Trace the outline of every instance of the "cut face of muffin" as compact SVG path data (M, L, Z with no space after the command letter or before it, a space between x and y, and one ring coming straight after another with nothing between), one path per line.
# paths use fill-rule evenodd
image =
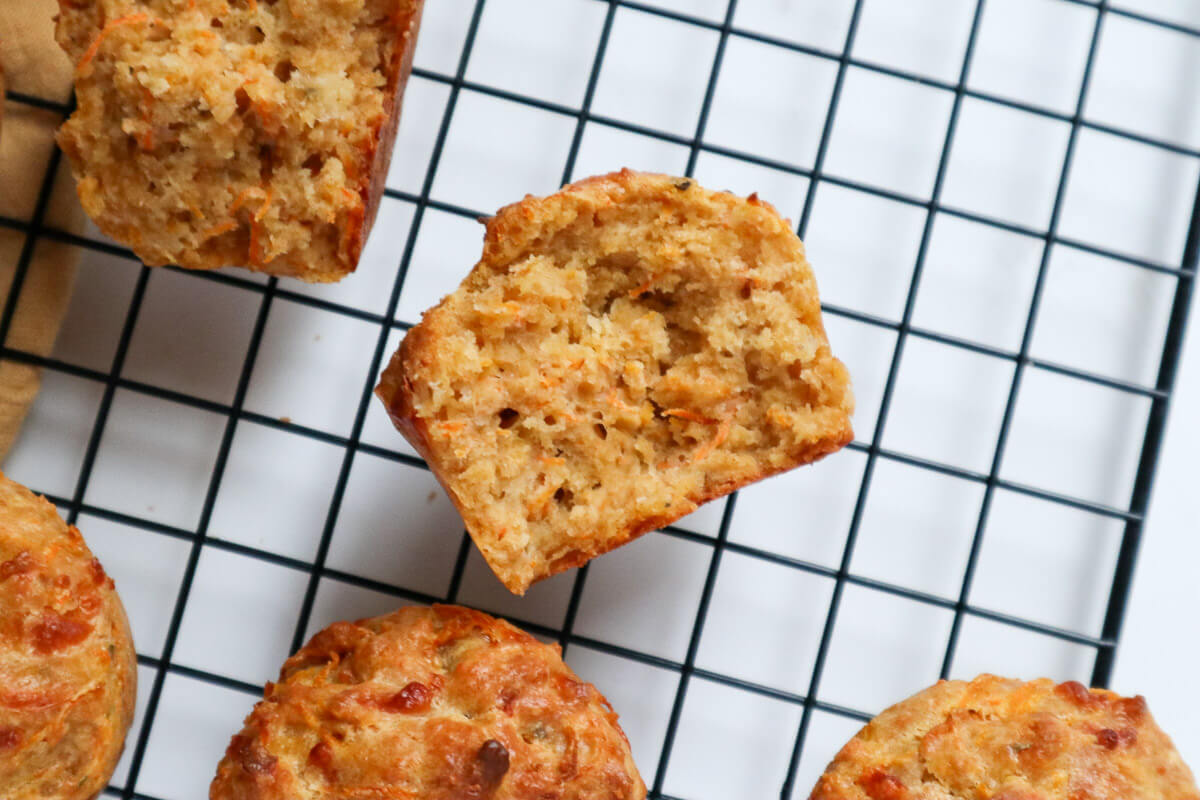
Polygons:
M233 265L315 281L335 281L354 269L379 202L417 32L422 0L60 0L59 42L75 62L78 109L60 131L60 144L71 161L83 207L104 232L128 245L149 265L172 263L199 270Z
M513 592L692 512L701 503L777 472L816 460L850 442L853 401L844 367L832 356L822 324L815 279L791 226L767 203L704 190L691 180L626 172L581 181L548 198L531 198L504 209L488 222L483 257L460 287L411 329L376 389L398 427L425 456L464 517L468 529L493 570Z
M644 800L646 792L612 708L594 687L580 680L563 662L559 651L505 622L463 607L436 605L431 608L405 608L382 617L334 624L316 635L284 664L278 682L272 683L231 742L210 789L209 800L331 800L335 798L449 800Z
M1024 682L984 675L972 681L943 681L884 711L860 731L834 758L811 795L811 800L1089 800L1196 800L1200 797L1191 773L1170 741L1154 721L1142 697L1125 698L1107 690L1089 689L1074 681L1057 685L1046 679Z

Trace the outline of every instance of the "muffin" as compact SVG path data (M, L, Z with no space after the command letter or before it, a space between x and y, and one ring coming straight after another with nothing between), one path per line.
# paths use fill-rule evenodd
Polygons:
M1057 684L1045 679L1025 682L983 675L970 682L944 681L884 711L857 734L832 761L811 796L812 800L1085 800L1195 800L1200 797L1191 773L1166 735L1157 727L1142 697L1127 698L1072 682Z
M78 530L63 523L53 505L0 474L0 796L7 800L86 800L100 793L112 775L133 717L136 682L136 660L126 616L110 578L89 551Z
M284 664L278 683L272 683L231 742L210 789L210 800L314 800L333 797L527 800L642 800L646 793L613 710L594 687L581 681L562 661L557 648L543 644L509 624L482 613L455 606L408 607L388 615L352 623L338 622L317 634Z
M422 0L61 0L57 40L76 64L77 109L61 130L58 141L71 162L82 206L104 233L128 245L147 264L209 269L230 265L312 281L335 281L354 271L380 201L417 34Z
M546 198L528 197L488 219L482 258L459 287L411 328L375 390L398 428L424 457L449 494L491 568L510 590L521 595L533 582L586 561L695 510L700 504L770 475L817 460L851 442L853 400L845 367L832 355L823 327L815 277L791 225L764 201L703 189L692 180L625 171L577 182Z

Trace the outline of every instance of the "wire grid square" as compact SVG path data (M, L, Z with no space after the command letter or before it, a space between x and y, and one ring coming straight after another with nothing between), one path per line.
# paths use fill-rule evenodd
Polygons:
M844 593L829 647L819 695L821 700L836 706L861 709L873 714L881 711L898 698L906 697L936 682L943 660L943 644L948 636L955 615L949 609L917 600L893 596L880 590L859 585L848 585Z
M700 678L692 682L682 709L675 748L679 755L669 763L664 789L670 796L687 797L769 797L787 774L790 745L788 739L800 721L801 708L773 697Z
M872 488L866 501L851 565L853 573L870 580L902 587L931 596L951 600L958 596L983 498L984 488L980 483L890 460L879 460L872 477Z
M737 553L730 553L721 561L696 662L701 669L795 694L803 693L809 682L834 584L828 576ZM770 620L769 624L746 623L753 619Z
M1006 390L1012 383L1015 366L1011 361L923 339L913 339L907 343L897 368L888 427L883 439L883 446L927 460L980 472L988 468L1004 415Z
M466 77L515 93L569 106L577 106L583 99L604 17L603 5L596 3L562 2L558 0L491 0L484 11Z
M949 0L911 0L903 5L880 0L867 0L863 5L853 50L854 55L862 60L945 81L953 81L960 69L972 21L972 4Z
M1087 55L1095 29L1097 12L1093 4L1062 2L1058 0L1009 0L986 4L978 36L977 47L969 81L972 88L1018 102L1067 114L1074 110L1087 64ZM1020 29L1022 36L1013 35Z
M44 367L44 389L6 469L96 532L94 547L125 577L123 587L139 636L142 710L109 795L147 800L201 797L220 752L283 655L328 621L381 613L399 604L463 600L504 613L539 636L563 644L567 656L627 717L637 758L654 797L771 796L802 797L838 744L876 707L938 675L968 677L980 671L1108 681L1195 273L1197 153L1189 124L1156 109L1120 110L1107 55L1164 35L1200 41L1196 22L1080 0L1028 0L1056 47L1028 49L1011 3L975 4L958 69L932 68L870 45L875 3L780 4L767 0L706 4L573 0L604 16L580 104L523 95L471 59L490 0L451 0L427 8L386 203L363 266L375 269L326 292L236 271L198 275L132 269L129 252L90 229L81 237L64 232L58 207L70 183L55 152L36 206L0 217L0 226L19 235L14 294L0 317L0 341L9 330L32 249L40 240L67 242L83 248L86 274L79 291L106 293L107 314L76 301L60 349L43 358L6 344L3 358ZM409 447L389 432L369 392L404 328L462 276L478 256L474 217L541 185L488 187L477 131L491 109L509 108L535 130L552 130L557 143L515 140L493 158L534 167L521 178L553 184L611 167L668 163L777 202L811 244L834 348L851 365L859 401L856 443L824 463L756 486L580 570L546 582L521 601L501 592L451 514L427 495L433 479ZM889 413L904 376L905 351L920 341L1010 363L1013 369L992 457L967 469L889 446ZM206 397L160 385L137 369L136 334L160 280L203 281L244 294L252 323L231 396ZM1009 223L944 199L950 154L976 154L966 101L1071 126L1048 217ZM1059 251L1103 257L1116 268L1168 276L1154 308L1130 324L1130 336L1156 344L1161 368L1115 378L1108 362L1063 363L1071 348L1054 344ZM238 437L252 425L330 447L331 495L298 543L244 535L235 507L278 499L230 488L247 477ZM833 81L812 145L757 138L721 117L723 62L766 47L814 60ZM896 473L917 472L962 488L963 518L953 532L962 568L936 579L870 569L893 515L875 504L895 493ZM983 250L970 269L994 272L993 244L1006 236L1030 241L1002 337L921 304L960 277L937 232L959 227L959 250ZM210 564L223 560L290 579L275 599L271 652L228 664L204 645L226 614ZM740 603L786 601L785 589L747 596L747 575L767 571L786 585L831 586L799 610L819 623L815 650L794 673L750 669L729 653L729 627L746 641L775 641L774 615L739 612ZM1052 508L1064 533L1048 558L1084 580L1047 613L1015 602L1004 586L1032 551L1010 534L1034 523L1040 508ZM842 681L863 650L848 632L898 614L911 622L896 647L933 641L930 663L888 676L905 685L871 696L867 679ZM900 128L910 136L890 158L926 154L915 170L877 156L860 175L856 158L881 110L860 89L873 84L910 94L937 118ZM1100 462L1101 476L1058 483L1024 447L1063 391L1088 395L1065 406L1101 409L1061 445L1075 469ZM396 564L404 547L388 535L421 537L437 554L435 576L370 574L369 563ZM145 421L162 426L148 445L187 479L164 480L131 442ZM675 42L686 57L636 64L629 41ZM1160 84L1185 54L1136 74L1165 102L1189 105ZM1114 419L1131 420L1102 458L1078 450ZM332 327L343 338L317 370L307 337ZM9 106L63 115L60 102L8 93ZM825 205L838 193L877 208L878 220ZM855 268L857 287L888 286L884 304L837 286ZM158 537L164 557L133 559L128 549L138 537ZM1099 533L1107 544L1097 566L1077 561ZM342 549L343 531L394 551ZM825 511L803 503L831 486L839 496ZM179 441L178 421L195 419L192 445ZM390 514L362 515L385 497L397 498ZM856 255L853 244L881 240L890 248ZM1116 229L1089 222L1106 212L1126 220ZM1091 118L1088 91L1094 73L1099 116Z
M243 357L251 334L257 297L232 286L198 279L191 275L168 271L157 271L151 275L127 352L122 374L131 380L156 386L174 392L219 403L228 403L233 399Z
M179 665L225 676L252 684L262 676L274 673L288 656L297 613L307 585L307 574L301 570L223 549L206 546L202 549L190 589L190 600L185 609L173 658Z
M1064 121L1034 115L991 102L968 98L963 103L954 145L948 165L943 195L948 204L979 214L1033 228L1044 228L1049 222L1070 128Z
M1002 351L1014 352L1020 348L1045 244L1037 237L944 214L935 218L923 268L921 289L913 311L913 323L921 329L935 334L978 343ZM1122 270L1131 274L1136 272L1121 265ZM1046 323L1038 325L1039 332Z

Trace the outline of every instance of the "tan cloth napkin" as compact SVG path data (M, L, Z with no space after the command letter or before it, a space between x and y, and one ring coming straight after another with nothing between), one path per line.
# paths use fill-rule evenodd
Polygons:
M8 90L58 103L68 102L72 83L72 65L55 43L53 33L57 0L22 0L19 13L0 13L0 58ZM54 135L63 118L58 112L5 100L0 133L0 215L29 223L54 151ZM39 236L34 246L6 343L10 348L44 356L50 353L69 300L77 259L76 248ZM6 359L0 361L0 460L7 453L37 392L40 380L39 368ZM26 237L24 231L0 226L0 311L6 305ZM78 233L84 216L70 197L54 213L55 220L65 220L67 229Z

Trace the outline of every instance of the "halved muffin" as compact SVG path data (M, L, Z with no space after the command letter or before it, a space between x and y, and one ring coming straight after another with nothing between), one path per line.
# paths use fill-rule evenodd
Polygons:
M821 319L816 283L801 243L786 221L766 202L703 189L692 180L626 171L580 181L547 198L528 197L488 220L483 257L460 287L411 328L376 389L397 426L424 456L460 511L469 531L493 570L512 592L522 593L535 581L576 565L695 510L699 504L776 473L813 461L851 442L852 396L846 369L831 353Z

